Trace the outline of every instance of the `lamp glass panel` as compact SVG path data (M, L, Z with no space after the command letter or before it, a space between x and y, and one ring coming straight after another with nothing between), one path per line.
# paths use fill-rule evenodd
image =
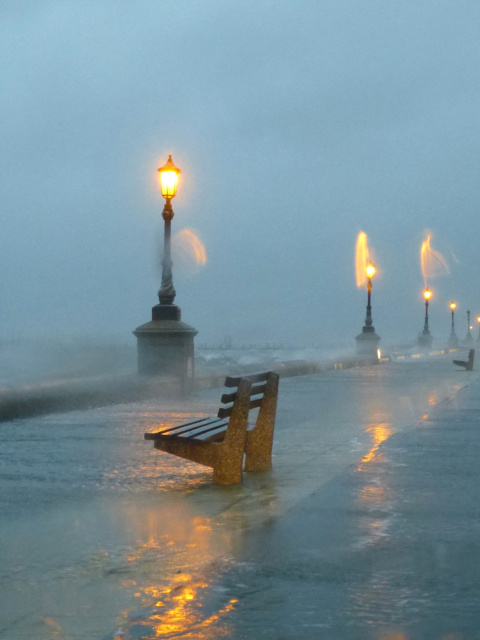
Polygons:
M162 195L165 198L173 198L176 194L178 179L178 173L175 171L160 171L160 179Z

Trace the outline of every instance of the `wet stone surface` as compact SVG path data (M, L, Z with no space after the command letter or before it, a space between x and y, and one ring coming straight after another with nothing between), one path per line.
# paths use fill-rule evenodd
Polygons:
M439 408L417 428L396 436L380 445L374 457L324 486L270 526L249 535L244 560L229 577L231 591L238 597L240 603L230 620L237 638L259 637L266 638L394 638L410 640L480 638L480 503L477 498L480 475L478 462L480 450L480 385L477 381L454 402ZM255 586L255 592L237 587L240 582Z
M211 470L154 450L142 433L214 413L218 408L218 389L201 392L179 407L178 402L136 403L2 424L0 451L0 638L11 640L135 640L157 638L207 639L230 638L308 639L379 638L391 639L476 638L479 511L476 490L478 483L479 415L477 373L457 372L447 357L281 379L272 473L245 474L243 485L216 487L211 484Z

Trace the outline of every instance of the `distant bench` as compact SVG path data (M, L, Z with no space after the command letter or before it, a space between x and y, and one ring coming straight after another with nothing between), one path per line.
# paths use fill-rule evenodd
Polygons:
M475 350L470 348L469 352L468 359L467 361L453 360L454 364L465 368L466 371L472 371L473 369L474 358Z
M236 388L236 391L222 395L221 402L225 406L220 408L216 417L203 418L154 433L144 433L145 440L153 440L155 448L163 451L213 468L213 483L223 485L241 483L243 459L245 453L245 471L263 471L271 468L272 449L279 381L279 375L271 371L244 377L227 377L224 384L228 388ZM248 428L249 412L255 409L259 409L253 429Z

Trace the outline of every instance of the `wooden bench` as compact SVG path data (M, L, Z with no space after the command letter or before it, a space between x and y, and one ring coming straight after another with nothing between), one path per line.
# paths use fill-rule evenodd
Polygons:
M453 360L454 364L465 368L466 371L472 371L473 369L474 358L475 350L470 348L469 352L468 359L467 361Z
M226 377L225 386L237 390L222 395L221 402L224 406L220 408L216 417L205 418L168 428L155 433L144 433L145 440L153 440L155 448L160 450L213 468L213 483L225 485L242 482L242 473L243 459L245 453L245 471L263 471L271 468L273 438L278 391L279 375L273 371L244 377ZM249 411L259 409L253 428L249 428Z

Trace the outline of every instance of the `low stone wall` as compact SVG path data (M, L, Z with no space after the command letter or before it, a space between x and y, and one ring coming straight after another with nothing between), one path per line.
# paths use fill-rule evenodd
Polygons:
M118 376L105 376L16 387L5 387L0 389L0 422L59 412L64 412L145 400L150 398L176 395L181 396L181 389L177 380L171 377L143 377L134 374ZM323 371L373 364L373 359L353 357L336 362L331 361L318 363L299 360L230 367L226 370L198 374L195 379L195 389L219 388L223 386L226 375L245 375L262 371L274 370L282 377L287 377L314 374Z

